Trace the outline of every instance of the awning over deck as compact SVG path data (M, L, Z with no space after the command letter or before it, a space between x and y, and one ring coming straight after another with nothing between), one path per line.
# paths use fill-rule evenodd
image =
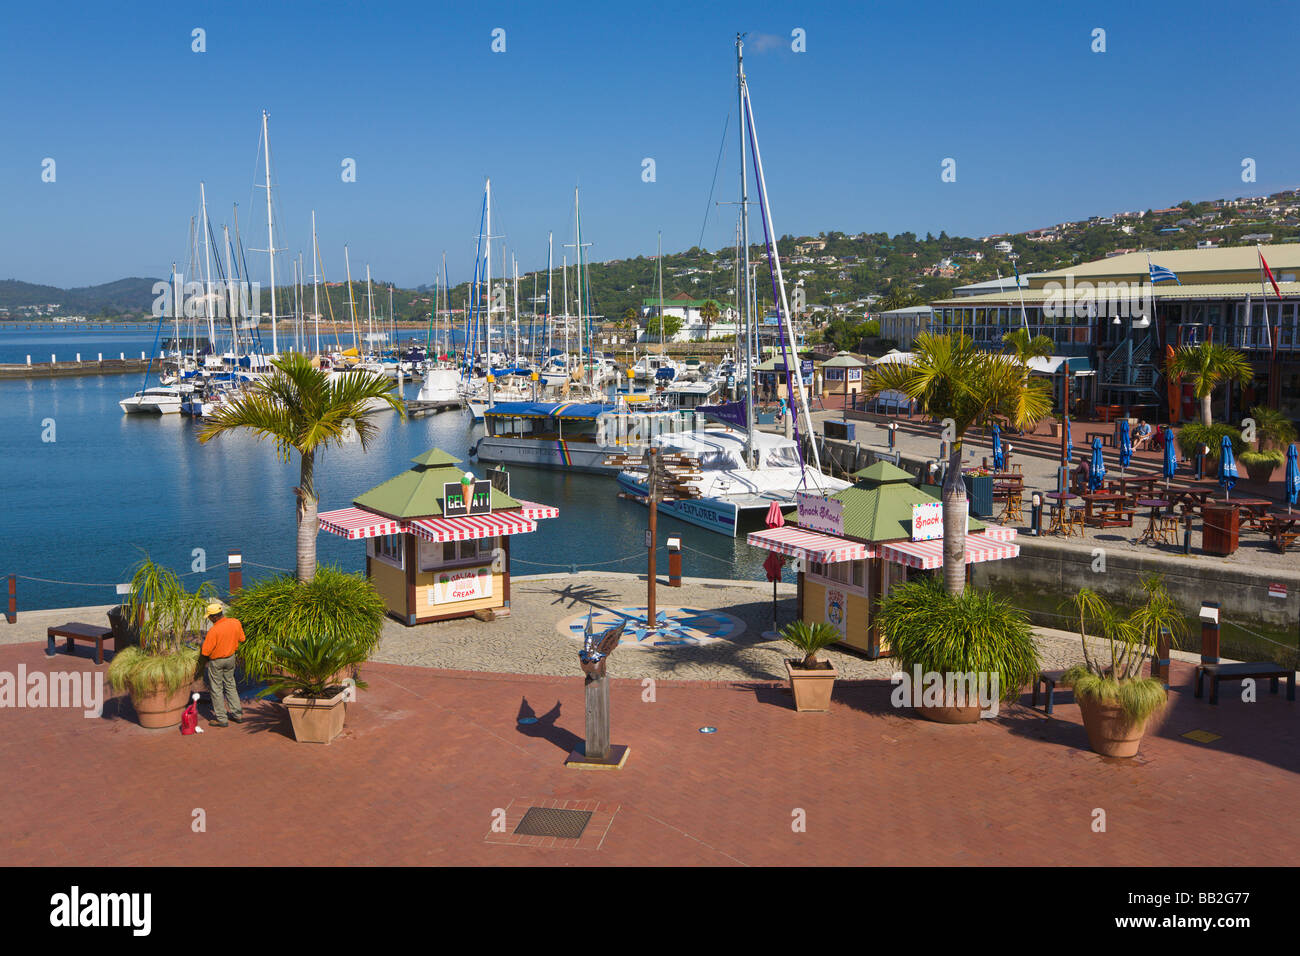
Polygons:
M809 561L820 563L838 563L865 559L876 556L876 550L865 544L807 530L793 525L749 533L746 541L752 546Z
M322 513L318 515L321 530L353 540L403 533L405 530L404 523L366 510L353 507Z
M887 543L880 546L881 555L887 560L913 568L927 570L940 568L943 564L943 539L935 539L921 542L901 541ZM989 536L987 532L967 534L965 541L965 563L970 564L1016 557L1019 553L1019 547L1008 539L998 540ZM1014 529L1001 528L1000 532L1010 532L1014 536Z
M525 518L532 520L555 518L559 516L557 507L517 499L520 505L519 512Z

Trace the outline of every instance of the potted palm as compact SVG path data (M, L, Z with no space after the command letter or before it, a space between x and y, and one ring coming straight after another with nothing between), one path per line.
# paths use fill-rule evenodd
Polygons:
M784 660L797 712L828 712L837 671L831 662L818 660L819 651L843 639L842 634L831 624L824 622L811 623L800 620L788 624L779 634L784 641L802 654L801 658Z
M877 620L883 639L888 640L905 680L896 690L896 705L902 706L909 702L925 718L944 723L969 723L977 721L985 707L969 700L978 686L992 696L995 685L997 693L993 701L1015 699L1021 688L1035 677L1040 668L1031 626L1025 614L991 593L969 588L954 596L933 578L907 582L894 588L880 604Z
M1266 406L1251 407L1250 416L1256 424L1258 450L1263 451L1273 449L1285 451L1286 447L1297 439L1297 432L1292 420L1279 410Z
M1092 750L1104 756L1129 757L1136 755L1149 718L1165 705L1167 696L1161 679L1141 676L1143 663L1154 654L1160 631L1168 631L1174 646L1185 630L1185 622L1158 575L1150 575L1141 582L1147 601L1125 618L1104 599L1090 589L1082 587L1071 601L1078 622L1085 663L1074 666L1063 675L1062 682L1073 688ZM1094 657L1090 654L1088 630L1103 640L1109 654Z
M353 677L352 687L364 688L364 683L355 678L357 665L369 658L379 643L384 615L384 601L367 578L322 564L307 582L285 574L263 579L242 590L231 603L230 614L240 620L247 638L238 651L247 676L267 684L261 695L278 694L290 714L296 738L301 742L327 743L342 730L347 699L352 689L343 682Z
M1258 451L1245 451L1238 458L1239 463L1245 467L1251 481L1263 484L1270 480L1275 469L1285 463L1285 457L1283 452L1273 449Z
M128 691L141 726L153 729L178 725L189 699L199 662L198 640L205 618L206 605L216 594L211 585L205 582L193 594L183 587L175 573L146 557L134 571L129 599L122 607L122 616L132 634L138 635L138 641L116 652L108 669L109 682L117 692Z

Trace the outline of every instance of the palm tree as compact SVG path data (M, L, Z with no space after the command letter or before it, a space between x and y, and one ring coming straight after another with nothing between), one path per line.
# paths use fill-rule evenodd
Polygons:
M1224 382L1235 382L1243 386L1252 380L1254 373L1249 361L1241 351L1221 344L1206 341L1194 346L1179 347L1167 364L1166 374L1174 379L1190 378L1195 397L1200 400L1202 423L1207 427L1213 424L1212 405L1212 396L1215 389Z
M711 324L717 320L720 316L720 311L717 303L712 300L707 300L702 306L700 310L700 315L705 327L705 340L708 342Z
M1054 346L1053 340L1048 336L1041 334L1035 336L1030 333L1028 329L1022 327L1008 332L1003 335L1004 351L1014 356L1021 365L1028 366L1030 360L1039 357L1048 357L1053 354Z
M303 582L311 582L316 571L317 501L314 486L315 456L318 448L350 442L355 435L364 450L379 428L373 420L377 398L404 417L405 411L400 398L391 391L394 382L381 375L359 370L350 371L331 381L327 373L314 366L307 356L291 352L273 362L273 371L240 397L206 418L198 439L204 443L236 429L250 429L261 439L272 438L281 461L288 461L292 452L297 450L300 460L300 485L293 490L297 498L297 578Z
M922 410L934 420L952 419L954 435L943 486L944 555L943 560L945 587L956 596L964 591L967 502L961 469L963 437L969 428L999 414L1021 428L1031 425L1051 411L1051 397L1046 383L1026 377L1023 366L1012 356L981 351L966 334L942 335L920 333L914 343L911 363L883 363L873 366L867 383L870 391L896 390L917 401Z

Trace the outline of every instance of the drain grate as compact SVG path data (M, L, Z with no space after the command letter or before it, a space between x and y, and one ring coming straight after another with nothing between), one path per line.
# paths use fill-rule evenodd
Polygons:
M592 812L538 807L529 808L513 832L520 835L577 839L581 837L592 816Z

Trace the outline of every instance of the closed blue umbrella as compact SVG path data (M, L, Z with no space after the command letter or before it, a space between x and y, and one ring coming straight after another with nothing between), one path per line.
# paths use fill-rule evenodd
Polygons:
M1171 429L1166 425L1164 439L1164 454L1163 473L1166 480L1166 488L1168 491L1169 480L1175 475L1177 468L1173 434Z
M1072 451L1073 449L1070 422L1068 415L1065 419L1065 451L1063 464L1068 464L1072 457Z
M1225 488L1225 500L1229 499L1231 490L1235 485L1238 478L1238 473L1233 454L1230 436L1224 435L1222 439L1221 446L1218 479L1220 485Z
M999 424L995 422L992 428L992 449L994 465L995 469L999 472L1005 471L1005 457L1002 445Z
M1297 461L1297 445L1293 443L1288 446L1287 454L1286 477L1285 489L1288 502L1288 514L1291 510L1291 506L1295 504L1300 493L1300 466Z
M1106 471L1103 455L1101 437L1095 436L1092 443L1092 455L1088 483L1090 491L1095 491L1102 486Z
M1123 419L1120 424L1119 445L1119 459L1122 471L1127 468L1132 459L1133 451L1130 431L1130 427L1128 419Z

